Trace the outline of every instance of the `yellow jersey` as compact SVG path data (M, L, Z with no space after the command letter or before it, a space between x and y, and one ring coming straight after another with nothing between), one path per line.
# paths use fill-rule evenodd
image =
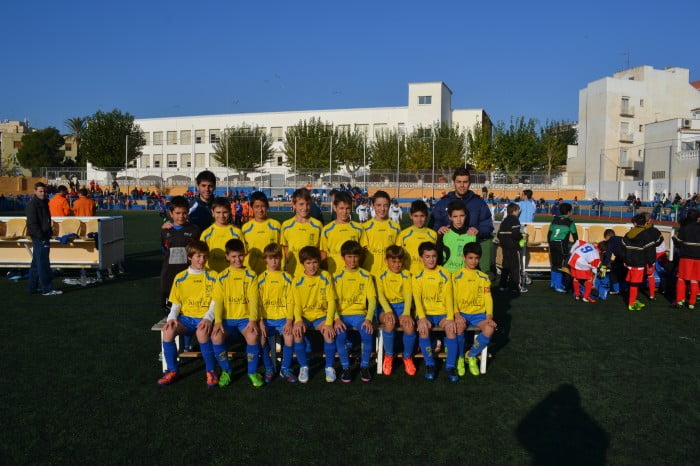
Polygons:
M334 284L338 302L338 313L343 316L356 315L364 315L366 319L373 321L376 305L376 292L373 278L368 272L362 269L349 270L344 268L333 277Z
M450 272L442 266L438 266L431 270L425 269L413 277L412 285L417 317L422 319L427 315L446 315L447 320L454 320L454 300Z
M462 268L455 273L452 277L452 281L454 293L455 311L467 314L475 314L486 313L488 317L493 315L493 301L491 293L491 283L487 274L475 269Z
M271 243L280 243L281 225L277 220L269 219L259 222L253 219L244 224L242 228L242 233L244 238L248 253L245 260L245 266L250 268L257 274L263 273L266 269L266 264L264 260L263 253L264 248Z
M320 318L325 318L325 324L332 325L336 312L336 297L334 287L330 275L327 271L321 270L316 275L310 276L303 274L294 278L293 293L295 322L301 322L303 318L312 322Z
M410 272L401 270L398 274L387 269L376 279L379 302L385 312L393 312L391 304L403 303L404 307L403 315L411 316L412 292L412 282Z
M385 260L386 252L387 247L395 244L398 237L401 231L399 226L392 220L383 220L371 219L362 224L366 239L367 253L365 256L362 268L369 271L374 277L378 276L387 268Z
M223 320L232 319L242 319L247 318L253 321L258 321L258 308L259 304L257 283L256 276L250 269L244 268L240 269L229 267L218 275L214 289L213 297L215 304L215 323L219 323Z
M412 226L403 230L398 236L396 244L404 248L407 256L404 261L404 269L409 270L413 276L421 272L424 267L419 255L418 250L421 243L426 242L436 243L437 239L437 233L433 230L427 227L419 228Z
M260 316L263 319L268 319L272 320L283 319L293 320L294 316L294 302L292 294L292 278L287 272L266 270L257 276L257 284L259 292Z
M285 270L294 277L303 273L303 268L298 259L298 253L303 247L310 246L319 247L322 228L322 224L315 218L309 218L307 222L300 222L294 217L282 223L282 230L280 240L280 244L287 248L287 256L285 260Z
M225 256L225 243L231 239L239 239L245 243L241 230L237 227L233 225L220 225L212 224L200 234L200 239L208 245L209 249L209 255L206 267L219 273L223 271L229 266Z
M181 314L185 316L197 318L203 318L209 309L216 281L216 274L211 271L207 270L196 271L189 268L175 275L169 298L170 303L181 305Z
M334 221L324 227L321 236L320 249L326 253L327 257L327 270L332 275L344 268L344 262L340 253L342 244L350 240L355 240L362 246L366 246L364 231L361 225L355 221L351 221L347 223L338 223Z

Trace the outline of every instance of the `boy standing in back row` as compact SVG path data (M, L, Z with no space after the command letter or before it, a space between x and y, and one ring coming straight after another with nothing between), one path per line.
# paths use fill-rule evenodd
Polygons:
M294 277L304 273L304 269L298 257L300 250L307 246L312 246L318 249L320 242L320 236L323 226L321 222L311 216L312 199L309 191L303 187L294 191L291 201L295 216L283 222L280 243L283 247L285 266L285 270Z
M341 253L341 246L347 241L353 240L365 246L366 242L364 231L361 225L351 220L351 216L352 200L348 192L342 191L336 193L333 200L333 207L336 213L336 219L324 227L321 236L320 248L322 257L326 262L326 268L332 276L344 267L344 262Z
M511 282L521 294L528 291L524 283L521 283L521 274L520 272L521 260L520 252L525 243L519 219L520 209L518 204L510 203L507 207L507 215L500 225L499 230L497 235L502 252L502 267L499 287L501 291L506 291Z
M272 243L279 243L280 239L281 225L277 220L268 218L269 201L264 193L258 191L251 194L249 210L252 211L253 218L243 225L242 232L247 249L246 266L253 270L258 275L262 273L266 270L266 263L263 255L263 251L266 246Z

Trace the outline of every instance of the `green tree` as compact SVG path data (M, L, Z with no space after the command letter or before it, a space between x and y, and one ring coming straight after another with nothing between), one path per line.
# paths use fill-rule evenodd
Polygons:
M384 131L377 134L369 147L369 163L372 170L396 170L398 161L397 159L400 154L406 155L406 139L405 135L400 135L395 131Z
M285 133L285 152L287 156L287 165L299 171L306 170L314 170L318 172L328 171L331 145L335 153L338 145L338 132L333 130L331 123L321 121L320 118L312 118L308 120L300 120L297 125L288 127ZM338 162L333 158L333 169L335 170Z
M225 129L219 142L214 143L214 158L223 166L227 166L233 168L239 172L246 169L258 168L268 162L273 157L272 140L270 136L266 134L263 128L255 126L251 128L244 125L242 126Z
M81 139L82 154L86 162L91 162L94 166L104 169L124 166L126 162L130 162L136 159L141 153L141 149L145 143L142 131L134 122L134 117L128 113L123 113L116 108L108 113L99 111L89 117L86 122L86 126ZM128 136L128 150L126 145ZM117 176L115 171L112 176Z
M33 175L38 176L40 167L55 167L60 165L64 158L64 151L59 149L64 145L65 141L58 130L52 126L44 129L39 130L28 133L23 136L21 142L22 144L17 154L17 158L22 167L31 170Z
M575 145L577 142L577 131L572 123L565 121L549 121L540 130L540 140L543 163L547 171L547 182L551 182L551 172L553 167L564 165L566 164L567 150L567 145Z
M512 118L508 126L503 122L499 122L496 126L494 141L494 156L497 166L503 169L511 178L517 171L531 170L541 168L540 146L539 139L536 129L537 121L531 118L526 120L523 116Z
M344 165L354 182L355 173L364 165L368 151L366 137L365 133L356 130L352 132L339 131L336 127L335 134L335 140L337 144L333 146L333 159L340 165Z
M482 170L487 171L497 168L493 153L492 134L492 126L490 123L483 125L478 121L467 134L467 153L470 164L474 166L476 170Z
M75 164L79 166L85 166L85 162L82 158L80 147L81 142L84 131L85 131L87 118L83 117L73 117L65 120L64 125L69 130L69 135L73 137L76 147L76 157Z

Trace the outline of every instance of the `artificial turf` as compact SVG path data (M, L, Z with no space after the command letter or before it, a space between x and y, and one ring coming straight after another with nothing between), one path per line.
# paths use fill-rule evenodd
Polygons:
M158 335L149 328L162 317L158 305L159 216L151 211L125 214L127 275L91 287L64 287L65 295L55 297L27 296L24 282L0 281L0 293L8 298L2 307L0 382L3 430L0 439L1 464L57 463L212 464L246 463L307 464L337 463L426 464L697 464L700 457L700 344L700 311L670 309L664 297L639 312L629 312L619 296L593 304L576 303L572 297L549 291L546 281L537 281L521 296L494 291L496 320L500 326L491 348L493 355L486 376L467 376L455 384L448 383L443 371L433 383L424 380L422 363L415 378L407 377L399 366L391 376L377 376L371 383L327 384L317 362L308 385L290 385L279 379L260 389L254 389L244 375L243 361L236 360L233 384L225 389L206 389L202 361L183 364L183 378L171 387L159 388L155 382L160 373Z

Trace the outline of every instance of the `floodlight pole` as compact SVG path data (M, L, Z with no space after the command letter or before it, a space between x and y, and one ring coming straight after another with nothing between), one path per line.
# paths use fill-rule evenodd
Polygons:
M226 178L227 182L226 185L227 187L227 191L226 196L229 197L230 195L230 188L229 165L229 142L228 127L225 128L225 132L224 134L226 138Z
M363 175L364 181L364 188L366 194L367 192L367 172L366 151L366 134L363 140L363 161L364 171Z
M295 135L294 140L294 161L295 185L295 189L297 186L298 181L297 162L297 139Z
M435 135L433 130L432 132L432 184L432 196L431 196L434 200L435 196Z
M330 142L329 161L329 184L332 188L332 154L333 138L334 137L330 136Z
M129 136L127 133L126 137L125 152L125 178L127 181L127 195L129 191L128 188L128 144Z

